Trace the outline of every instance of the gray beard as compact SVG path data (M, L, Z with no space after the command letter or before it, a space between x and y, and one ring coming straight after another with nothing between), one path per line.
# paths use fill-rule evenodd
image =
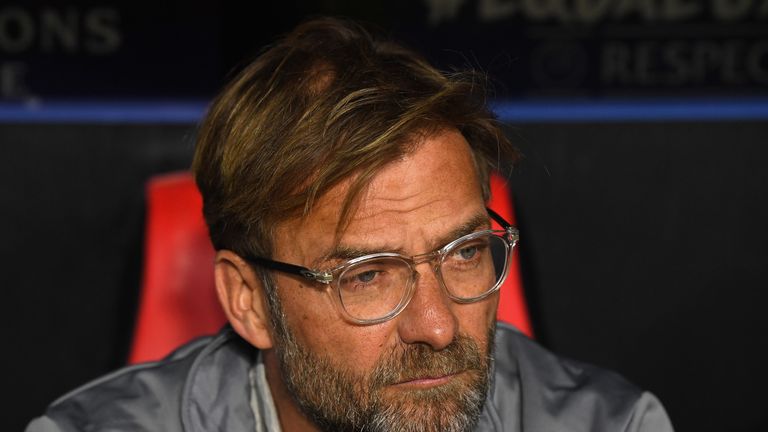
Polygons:
M346 368L336 366L327 358L313 353L295 339L278 306L272 315L277 341L276 350L284 383L301 411L323 431L408 432L456 432L472 430L479 419L487 394L491 368L495 325L488 330L488 347L485 353L481 352L474 339L461 334L445 349L437 351L425 344L400 345L379 359L370 374L357 374ZM387 387L403 380L423 376L442 376L462 372L447 384L427 389L403 390L387 394Z

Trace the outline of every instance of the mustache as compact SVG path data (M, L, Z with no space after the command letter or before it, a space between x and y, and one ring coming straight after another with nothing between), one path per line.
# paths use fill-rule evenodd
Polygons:
M369 385L371 389L381 388L390 385L421 378L433 378L455 374L465 371L482 371L487 360L487 354L481 350L475 340L465 335L458 335L448 346L441 350L435 350L427 344L403 344L394 348L390 354L382 358L376 365L370 377Z

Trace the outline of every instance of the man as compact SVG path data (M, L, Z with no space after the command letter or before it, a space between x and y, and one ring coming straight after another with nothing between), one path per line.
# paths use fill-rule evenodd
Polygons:
M668 431L672 428L659 402L614 374L553 356L509 326L496 324L498 289L506 276L510 254L517 241L517 231L484 204L489 196L489 172L517 156L484 104L482 81L472 74L445 76L403 47L375 38L354 23L322 18L300 26L247 67L217 96L200 130L194 163L195 176L204 198L204 212L217 253L215 263L216 290L230 324L217 336L190 343L161 362L130 367L91 383L53 403L27 431L280 431ZM491 231L492 218L505 229Z

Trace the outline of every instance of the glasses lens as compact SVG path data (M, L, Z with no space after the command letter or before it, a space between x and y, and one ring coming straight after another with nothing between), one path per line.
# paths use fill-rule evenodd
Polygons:
M362 261L351 266L341 273L338 280L340 300L345 310L351 317L361 320L373 320L385 317L395 310L404 298L412 276L412 272L408 264L401 259L393 257L380 257Z
M472 238L458 244L446 253L441 263L441 274L447 290L453 296L460 299L471 299L485 295L499 284L504 276L508 260L508 243L502 238L490 233L476 238Z

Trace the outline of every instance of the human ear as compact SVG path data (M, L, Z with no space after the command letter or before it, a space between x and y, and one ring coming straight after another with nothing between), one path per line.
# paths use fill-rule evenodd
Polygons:
M272 339L270 335L270 325L265 288L253 269L237 254L228 250L219 250L216 255L214 269L215 281L218 298L229 322L237 333L247 341L257 348L264 350L272 347Z

